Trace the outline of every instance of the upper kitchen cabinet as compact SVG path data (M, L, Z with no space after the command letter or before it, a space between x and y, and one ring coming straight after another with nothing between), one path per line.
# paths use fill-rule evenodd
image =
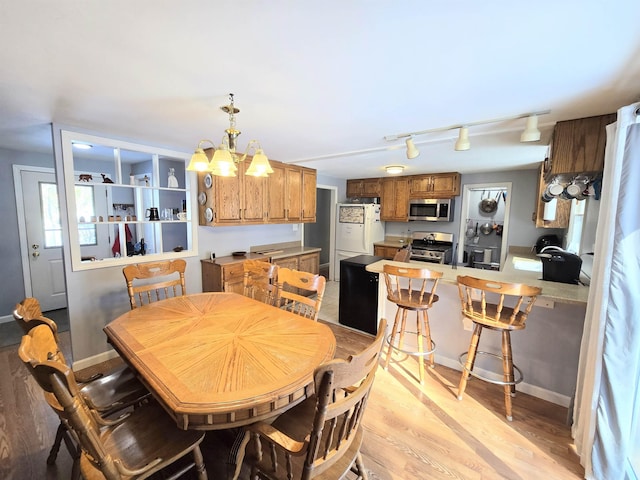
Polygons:
M267 177L256 177L245 174L250 162L249 156L245 161L238 164L237 176L233 177L214 176L209 173L200 173L198 199L200 204L199 213L200 225L209 226L240 225L276 223L316 222L316 171L312 169L270 161L274 172Z
M195 224L190 214L194 200L190 185L190 175L184 170L188 154L62 130L62 145L66 207L68 218L71 264L74 271L139 262L143 254L148 261L194 255ZM48 225L45 217L45 231L52 239L60 236L60 225Z
M367 179L351 179L347 180L347 191L346 196L349 198L359 197L366 198L373 198L381 196L381 178L369 178Z
M408 222L409 181L407 176L406 177L383 178L381 184L381 198L380 202L381 206L381 220L386 221Z
M411 198L451 198L460 195L460 174L452 172L448 173L420 175L409 176L409 194Z
M544 177L547 182L554 180L561 182L569 182L577 175L584 175L591 178L599 176L603 172L606 140L606 125L616 121L616 113L598 116L558 122L555 126L550 146L550 154L544 165Z

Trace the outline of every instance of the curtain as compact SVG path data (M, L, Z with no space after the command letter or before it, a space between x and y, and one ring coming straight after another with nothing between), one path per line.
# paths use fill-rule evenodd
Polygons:
M640 375L640 235L640 120L640 102L619 109L616 123L607 126L607 141L593 270L580 354L572 431L573 438L587 479L606 480L624 479L628 466L628 458L634 445L633 424L639 420L634 417L634 410L640 411L639 379Z

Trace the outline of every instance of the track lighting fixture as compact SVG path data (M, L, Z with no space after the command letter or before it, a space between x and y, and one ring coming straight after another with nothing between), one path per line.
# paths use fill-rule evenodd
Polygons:
M407 150L407 158L412 159L420 154L413 141L414 136L459 129L458 138L454 147L456 151L470 150L469 127L486 124L502 122L523 118L527 118L526 127L520 138L520 142L531 142L540 140L540 132L538 128L538 116L548 114L552 111L548 110L522 114L509 117L473 122L426 130L396 134L383 137L387 141L394 141L406 138Z
M525 129L521 135L520 140L522 142L528 142L539 141L541 137L541 133L538 128L538 118L536 114L531 114L527 119L526 125Z
M471 145L469 140L468 133L468 127L465 126L460 128L459 135L454 147L456 151L464 151L469 150Z
M407 148L406 155L408 159L412 159L417 157L418 155L419 157L420 152L416 147L413 141L412 137L410 137L406 139L406 144Z

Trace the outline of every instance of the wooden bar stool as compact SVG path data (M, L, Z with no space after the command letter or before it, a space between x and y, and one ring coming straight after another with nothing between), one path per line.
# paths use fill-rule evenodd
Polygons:
M495 384L504 386L506 413L506 419L512 421L512 407L511 398L516 392L515 385L523 380L522 372L513 363L510 332L514 330L521 330L525 329L525 323L537 297L541 292L541 288L518 284L507 283L480 279L468 276L458 276L457 279L463 315L473 321L474 328L468 352L464 352L460 355L459 359L463 369L458 391L458 399L461 400L463 395L470 375ZM474 365L477 355L488 355L501 359L503 368L503 380L497 380L473 372ZM483 327L502 333L502 351L501 355L488 352L478 351L478 346ZM495 303L487 302L487 296L491 297L495 296ZM473 297L474 290L480 291L479 297ZM514 376L514 371L518 373L518 378Z
M387 356L384 367L387 370L393 349L419 358L419 367L420 383L424 384L424 357L430 355L430 366L434 368L434 359L435 343L432 341L428 316L428 310L439 298L435 293L439 279L442 277L442 273L423 268L400 267L388 264L382 268L387 290L387 299L398 306L392 331L386 340L388 344ZM408 350L403 347L405 333L416 335L418 350ZM407 314L409 311L416 311L416 331L406 331L406 325ZM423 338L427 340L428 350L424 349ZM395 340L397 335L399 338L396 346Z

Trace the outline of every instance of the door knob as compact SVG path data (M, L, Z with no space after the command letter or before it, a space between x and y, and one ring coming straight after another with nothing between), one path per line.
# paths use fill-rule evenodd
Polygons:
M40 254L39 251L34 251L32 254L33 257L35 258L39 257Z

